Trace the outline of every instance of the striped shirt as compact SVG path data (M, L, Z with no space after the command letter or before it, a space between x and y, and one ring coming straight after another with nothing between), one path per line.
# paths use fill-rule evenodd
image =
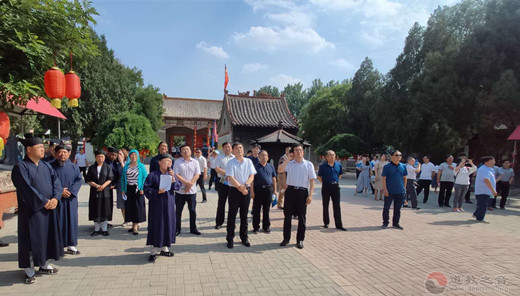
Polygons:
M138 166L134 167L130 167L129 165L127 172L127 184L130 185L137 185L138 181L139 171Z

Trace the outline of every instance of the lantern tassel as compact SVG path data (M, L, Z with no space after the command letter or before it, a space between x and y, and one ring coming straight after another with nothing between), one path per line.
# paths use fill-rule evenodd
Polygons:
M2 153L4 149L4 139L0 137L0 158L2 155Z
M52 106L58 109L61 109L61 100L59 99L53 98L51 101L51 106Z
M77 107L79 106L78 99L76 98L74 99L69 99L69 101L68 106L71 107Z

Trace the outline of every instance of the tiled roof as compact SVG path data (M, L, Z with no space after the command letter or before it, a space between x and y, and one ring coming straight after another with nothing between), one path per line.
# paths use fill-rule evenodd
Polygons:
M298 128L299 126L296 119L291 113L288 108L285 98L281 97L234 95L226 94L225 99L225 103L233 125L242 126L267 127L278 127L281 120L283 128Z
M309 143L301 138L289 133L282 129L279 129L279 130L264 136L260 138L255 141L257 143L276 143L293 144L297 144L299 143L304 145L305 146L310 146L310 143Z
M164 117L181 118L194 118L214 120L219 120L222 109L223 100L214 100L194 99L170 97L163 95L163 106L165 110Z

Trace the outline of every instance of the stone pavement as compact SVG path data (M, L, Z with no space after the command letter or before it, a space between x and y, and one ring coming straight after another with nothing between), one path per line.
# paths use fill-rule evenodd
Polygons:
M250 234L251 247L247 248L241 245L237 236L234 249L226 249L225 228L218 230L213 229L217 196L214 190L209 191L207 203L197 205L199 230L204 234L200 236L189 234L188 210L183 213L183 232L171 250L176 253L173 258L159 257L154 264L147 262L149 248L145 246L146 234L146 222L142 225L140 234L136 237L120 226L122 218L119 212L114 212L114 227L108 236L89 237L94 226L87 220L88 202L88 188L84 185L80 193L80 221L79 256L68 255L54 264L61 270L59 275L38 276L36 285L22 284L24 272L17 267L16 215L9 214L5 229L0 230L0 238L12 244L6 248L0 248L0 295L107 295L397 295L433 295L425 289L426 276L432 272L441 272L447 277L446 295L520 295L520 202L514 196L508 209L489 212L486 218L491 224L476 224L471 216L476 205L465 204L466 213L453 213L449 209L435 207L437 194L431 194L429 204L420 204L422 210L403 209L401 223L405 231L390 228L385 230L381 229L382 201L374 201L372 196L354 196L354 178L352 173L341 184L343 222L349 232L335 231L331 212L331 229L322 228L322 209L319 183L312 203L308 208L308 221L304 250L295 248L296 221L294 219L292 241L287 247L281 247L283 215L277 208L272 211L272 234Z

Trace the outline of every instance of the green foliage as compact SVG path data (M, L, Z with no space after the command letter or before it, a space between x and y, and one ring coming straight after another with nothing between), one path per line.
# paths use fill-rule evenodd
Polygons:
M163 96L159 93L159 89L150 85L146 87L140 87L137 92L135 96L135 101L133 111L133 113L146 117L150 122L153 130L156 131L163 125L163 115L164 111L163 106Z
M257 94L262 92L269 95L273 97L280 97L281 94L278 88L274 86L268 85L262 87L257 91Z
M157 147L159 140L157 133L153 130L149 121L146 117L127 112L123 112L109 119L102 124L99 131L93 141L94 144L98 147L112 146L117 147L127 146L137 150L146 149L152 151Z
M288 85L284 88L283 92L288 105L288 107L291 112L296 118L300 119L302 115L302 111L304 106L308 103L309 98L305 89L303 89L303 84L300 82L293 85Z
M303 110L301 135L315 146L321 145L337 133L341 128L341 117L345 115L344 105L342 104L342 100L347 94L351 86L350 84L342 84L331 87L322 87L309 101Z
M325 155L327 150L333 150L338 157L349 157L353 155L357 155L366 152L369 148L367 144L361 139L355 135L342 133L343 134L338 134L329 139L328 141L318 147L315 152L321 155Z
M24 104L33 96L44 96L43 83L43 74L52 66L55 54L57 64L63 69L69 69L69 52L73 52L76 64L84 64L87 59L97 54L97 49L90 35L89 24L95 23L93 16L98 14L89 1L47 0L11 0L0 2L0 109L10 108L6 101L6 96L12 93L14 102Z

